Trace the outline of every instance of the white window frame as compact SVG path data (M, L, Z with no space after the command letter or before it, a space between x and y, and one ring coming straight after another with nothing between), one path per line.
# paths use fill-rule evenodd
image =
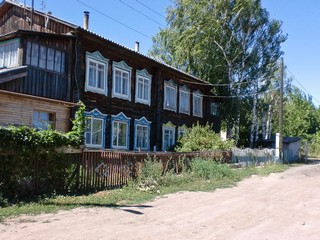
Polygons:
M169 80L164 82L164 99L163 108L167 110L177 112L177 85L172 81L174 80ZM167 95L169 91L169 89L174 91L173 102L173 106L170 105L170 99L168 99L169 97Z
M130 122L131 118L126 117L126 115L121 112L117 115L112 115L111 120L111 148L116 149L129 149L130 130ZM117 144L115 145L113 144L114 134L116 134L116 138L119 139L119 132L116 132L114 131L119 129L117 128L116 130L114 127L115 122L119 127L119 124L125 124L126 126L126 143L125 145L121 145ZM119 143L118 139L117 142L118 143Z
M151 122L149 121L144 117L143 117L139 119L135 119L134 136L134 149L137 150L141 150L146 151L150 150L150 134ZM142 127L146 127L147 129L147 147L143 148L138 146L137 145L138 132L137 130L138 126Z
M86 93L88 91L96 93L106 95L107 97L108 69L108 64L109 60L108 59L103 57L98 51L94 52L95 53L86 52L86 72L85 89ZM90 64L91 62L98 65L102 65L104 69L103 78L104 78L103 83L103 88L96 87L89 85ZM99 70L96 70L98 71L94 74L98 75L99 74Z
M120 61L122 62L113 62L113 67L112 65L113 70L113 74L112 91L112 97L114 97L131 101L131 80L132 68L127 65L124 61ZM116 87L115 89L116 83L116 71L120 71L122 73L127 73L128 75L127 90L127 94L120 93L116 92ZM122 82L123 80L121 77L121 85L122 87Z
M151 105L151 93L152 79L152 75L149 74L146 69L142 69L144 70L137 70L136 73L136 87L135 102L145 104L149 106ZM139 96L139 85L141 82L142 80L142 93L143 97L141 99ZM144 93L145 93L144 88L147 88L147 91L146 91L148 95L147 99L145 98Z
M93 110L89 112L85 112L85 116L87 121L90 121L90 137L91 135L90 143L87 143L87 138L86 136L88 132L86 127L84 134L85 140L85 146L91 148L105 148L105 128L107 119L107 115L106 114L102 114L98 109L93 109ZM93 128L92 130L93 125L92 122L95 121L102 121L102 127L100 135L101 137L101 144L92 144Z
M14 67L19 66L19 55L20 39L13 39L11 40L0 42L0 68L7 67Z
M190 91L186 86L182 86L181 88L180 86L179 93L179 113L182 113L190 115ZM186 94L187 96L187 100L183 99L183 94ZM187 109L183 109L183 104L187 104Z
M173 125L170 121L166 124L163 124L162 127L162 151L167 151L169 147L170 147L175 144L175 125ZM165 132L168 131L172 132L172 145L168 146L165 146Z
M198 90L193 92L193 116L202 117L203 115L203 97L202 93ZM199 102L200 106L196 106L196 100L197 100L201 101Z

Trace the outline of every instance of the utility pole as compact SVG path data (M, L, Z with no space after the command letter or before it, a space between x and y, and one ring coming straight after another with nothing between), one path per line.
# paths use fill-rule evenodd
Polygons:
M280 84L280 97L279 122L279 154L280 160L283 160L283 64L283 57L281 57L280 60L280 80L279 78Z

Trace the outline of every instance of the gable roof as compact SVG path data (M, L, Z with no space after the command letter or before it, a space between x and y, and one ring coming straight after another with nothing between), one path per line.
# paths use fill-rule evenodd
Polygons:
M28 11L32 11L32 9L31 7L18 2L14 0L3 0L0 4L0 15L8 9L11 5L23 8ZM51 19L55 21L70 27L73 28L77 28L78 26L67 21L65 21L60 18L54 16L50 14L47 14L38 10L34 9L34 13L44 17L48 15L50 18Z

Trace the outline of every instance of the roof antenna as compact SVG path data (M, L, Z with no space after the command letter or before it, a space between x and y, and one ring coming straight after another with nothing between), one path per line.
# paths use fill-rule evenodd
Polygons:
M32 5L31 18L31 25L30 23L31 26L30 27L32 31L33 25L33 20L34 6L34 0L32 0Z
M47 1L43 0L41 2L41 8L42 12L45 12L46 10L46 2Z

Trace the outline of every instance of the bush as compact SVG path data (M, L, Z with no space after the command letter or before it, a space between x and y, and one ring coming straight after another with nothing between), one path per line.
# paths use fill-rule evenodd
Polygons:
M24 126L18 127L10 126L6 128L0 126L0 190L1 198L6 198L10 200L18 199L22 196L28 196L39 193L45 193L57 190L63 190L72 183L71 176L74 170L74 164L78 161L65 154L56 153L55 149L62 146L70 146L79 147L84 141L84 124L85 118L83 114L85 108L82 104L77 112L77 118L73 120L73 127L71 132L67 133L62 133L51 129L43 131L38 131L35 129Z
M196 177L201 178L206 180L213 179L222 179L227 177L231 179L233 179L234 175L233 171L225 164L221 164L216 162L209 159L205 159L197 158L191 162L191 171L194 175Z
M190 152L195 151L216 150L231 150L234 146L234 141L230 140L223 141L218 134L213 131L211 126L208 124L205 126L201 126L198 122L196 126L195 124L187 133L183 135L183 137L178 140L175 150L178 152Z
M141 191L152 192L156 192L158 188L161 184L162 172L163 171L161 162L157 161L156 158L152 159L153 158L149 157L144 161L141 171L140 175L138 177L138 184L137 189Z

